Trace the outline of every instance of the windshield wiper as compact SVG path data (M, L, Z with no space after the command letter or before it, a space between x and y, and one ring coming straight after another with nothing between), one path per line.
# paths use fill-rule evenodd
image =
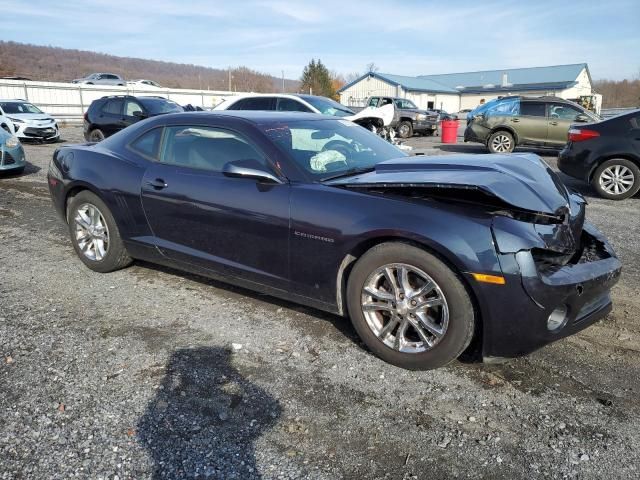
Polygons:
M367 167L353 168L349 169L328 177L323 178L321 181L323 182L340 178L356 175L356 174L367 173L375 171L375 167Z

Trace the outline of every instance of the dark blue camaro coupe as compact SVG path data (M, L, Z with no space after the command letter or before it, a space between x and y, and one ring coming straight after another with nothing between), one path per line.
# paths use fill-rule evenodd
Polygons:
M584 328L611 311L610 289L619 278L621 265L605 238L585 220L585 201L568 191L545 163L535 155L453 155L442 157L410 157L365 129L348 121L306 114L233 111L214 113L181 113L152 118L135 124L99 144L68 145L56 151L47 177L54 205L68 224L72 243L80 259L94 271L107 272L128 266L133 259L141 259L204 275L349 317L362 340L377 355L389 362L412 370L442 367L468 349L486 358L519 356Z

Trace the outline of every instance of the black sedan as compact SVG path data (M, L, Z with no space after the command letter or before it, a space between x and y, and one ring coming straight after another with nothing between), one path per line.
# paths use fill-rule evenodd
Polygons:
M604 237L585 220L585 201L569 191L537 155L411 157L355 123L309 114L229 111L171 114L144 120L97 144L66 146L56 151L47 177L54 205L68 224L72 243L80 259L92 270L108 273L141 259L208 276L351 318L357 332L370 349L386 361L410 369L425 369L443 366L467 350L486 357L514 357L581 330L611 311L610 288L618 281L621 265Z
M608 199L621 200L635 195L640 189L640 109L596 123L572 125L569 131L568 142L559 155L558 162L559 169L566 174L591 184L600 196Z

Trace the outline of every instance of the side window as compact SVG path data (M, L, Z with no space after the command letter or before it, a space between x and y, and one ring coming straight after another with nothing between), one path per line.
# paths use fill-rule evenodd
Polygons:
M379 106L381 107L386 105L393 104L393 102L391 98L383 98L381 101Z
M544 103L536 102L522 102L520 106L520 115L525 116L542 117L546 117L546 107Z
M122 115L123 105L123 101L119 99L113 99L115 100L110 100L106 102L103 106L101 110L104 113L112 115Z
M567 120L571 121L575 120L578 115L582 113L582 112L575 108L569 105L551 104L550 107L550 118L554 119Z
M225 164L232 161L243 160L257 162L268 168L268 163L263 154L237 134L226 130L211 127L195 126L175 126L165 128L165 132L163 144L161 151L160 160L163 163L217 172L221 172Z
M486 110L487 115L496 116L515 116L520 114L520 102L518 98L513 99L509 99L502 101L498 102Z
M372 97L369 101L368 106L371 107L376 107L378 106L378 102L379 98L377 97Z
M287 98L277 98L277 111L281 111L304 112L311 112L311 110L301 103L295 100Z
M144 111L140 104L138 102L131 100L127 100L126 102L125 113L126 116L133 117L135 112L142 112Z
M240 100L230 107L229 110L246 110L263 111L267 111L274 110L274 103L275 98L271 97L255 97L251 98L247 98Z
M132 142L128 147L144 156L157 159L158 149L162 135L162 127L156 128L145 133Z

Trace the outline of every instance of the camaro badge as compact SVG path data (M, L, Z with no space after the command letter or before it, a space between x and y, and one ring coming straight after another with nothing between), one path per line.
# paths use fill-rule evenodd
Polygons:
M335 240L332 238L325 237L311 234L298 231L294 231L294 235L310 239L323 241L326 242L330 243L334 243Z

